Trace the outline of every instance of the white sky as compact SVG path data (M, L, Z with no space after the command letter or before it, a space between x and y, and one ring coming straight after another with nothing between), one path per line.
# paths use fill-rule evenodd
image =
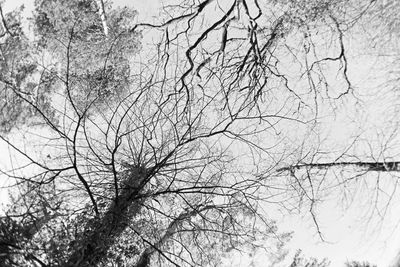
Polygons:
M332 262L331 266L343 266L343 263L347 260L369 261L380 266L389 266L392 261L398 253L400 236L400 227L396 224L400 222L400 216L394 212L388 216L383 226L377 229L368 228L367 223L360 220L365 218L362 213L362 207L356 205L351 207L347 210L343 210L337 206L337 199L332 199L319 206L318 211L321 225L323 233L329 243L322 243L317 236L315 227L307 215L303 216L296 214L283 216L279 225L281 230L295 230L294 237L289 246L295 249L299 248L303 250L304 255L317 257L321 258L325 257L329 258ZM146 18L157 17L158 11L161 1L153 0L114 0L114 5L122 5L129 4L139 11L139 20ZM28 13L33 7L33 0L9 0L5 2L4 10L7 11L19 5L24 4ZM9 152L8 147L4 143L0 142L0 168L4 170L9 167ZM7 202L7 197L5 193L1 191L0 198L1 203ZM4 177L1 177L0 186L7 183ZM371 222L371 226L378 225ZM374 64L370 62L370 66Z

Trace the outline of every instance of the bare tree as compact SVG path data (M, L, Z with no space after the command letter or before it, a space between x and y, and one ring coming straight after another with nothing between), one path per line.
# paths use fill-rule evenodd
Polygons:
M276 225L267 212L270 205L285 205L287 196L293 197L292 188L300 187L311 201L311 213L314 218L313 201L305 187L314 192L313 186L323 175L307 175L313 169L319 170L339 166L359 167L365 171L398 171L398 161L341 161L323 162L307 161L317 155L319 142L305 146L306 140L318 126L319 114L328 108L320 106L324 100L330 101L329 112L343 99L355 97L349 76L345 41L345 27L363 14L369 5L353 9L344 1L216 1L184 1L164 6L159 23L132 23L135 13L129 9L113 10L106 1L37 1L35 13L35 33L39 43L23 42L30 49L28 64L25 58L14 58L21 45L21 33L2 36L10 43L8 58L2 62L6 67L0 77L2 93L15 98L20 110L31 110L30 121L7 120L9 126L0 137L28 163L4 173L13 178L20 192L1 221L0 259L5 266L28 264L46 266L181 266L217 266L234 252L264 251L268 257L281 259L282 245L290 235L278 233ZM341 86L339 90L329 83L323 66L332 62L337 63ZM333 41L332 50L326 51L314 36L321 26ZM153 33L153 45L140 52L139 38ZM29 139L30 144L24 148L19 135ZM306 176L299 178L297 172L303 170ZM301 138L300 143L292 140L296 136ZM22 70L15 72L15 66Z

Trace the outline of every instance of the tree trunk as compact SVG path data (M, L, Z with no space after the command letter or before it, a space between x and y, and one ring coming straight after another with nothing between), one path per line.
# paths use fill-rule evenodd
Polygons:
M95 266L106 258L108 249L114 245L116 240L128 226L132 218L136 216L140 212L144 199L139 197L142 192L143 184L148 177L144 169L135 168L135 170L129 173L129 177L126 178L120 191L120 195L115 197L113 202L101 218L95 218L91 220L86 224L87 234L83 234L83 236L74 242L71 255L63 266L73 267L78 267Z
M353 167L357 167L364 171L368 171L391 172L396 172L400 171L400 162L396 161L378 162L366 162L360 161L358 162L341 162L319 163L310 163L293 165L288 167L281 168L277 170L278 172L285 171L292 171L296 169L325 169L333 167L345 167L349 166Z
M106 37L107 35L108 37L108 28L106 16L104 7L104 3L103 0L96 0L96 3L98 7L99 11L100 18L102 22L103 27L103 31Z

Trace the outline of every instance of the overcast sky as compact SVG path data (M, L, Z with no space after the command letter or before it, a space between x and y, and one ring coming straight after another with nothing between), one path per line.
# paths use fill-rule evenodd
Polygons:
M362 261L366 260L381 266L388 266L397 254L400 237L400 230L397 224L400 222L400 216L394 212L388 215L383 225L379 225L376 221L371 221L369 225L364 221L362 204L354 204L347 210L337 206L336 195L332 199L319 206L318 211L323 233L328 243L321 242L316 232L315 226L312 222L309 217L297 214L281 216L281 230L294 230L295 234L290 246L295 249L301 248L306 256L313 256L321 258L326 257L332 261L332 266L342 266L346 260L358 260ZM161 1L153 0L114 0L115 5L131 5L139 11L139 20L151 20L157 16ZM33 7L33 0L6 0L4 8L5 11L9 10L24 3L27 15ZM4 143L0 143L1 158L0 159L0 166L4 169L10 166L10 158L8 155L8 148ZM362 73L363 69L376 63L371 59L366 58L359 62L358 70ZM1 198L2 203L8 201L6 196L3 192ZM340 122L336 133L340 134L340 129L345 130ZM3 176L0 185L8 183ZM362 85L361 77L358 86Z

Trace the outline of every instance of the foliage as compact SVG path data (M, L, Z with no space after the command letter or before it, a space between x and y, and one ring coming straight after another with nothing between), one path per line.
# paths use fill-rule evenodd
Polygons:
M370 172L397 172L398 162L338 161L346 156L347 148L331 153L322 153L318 128L323 122L319 114L335 114L340 101L354 101L354 88L349 77L345 27L354 21L353 17L342 11L351 9L348 1L221 1L183 1L165 6L159 23L135 22L136 12L129 8L113 9L111 2L104 2L104 15L97 0L37 0L32 20L34 37L27 38L20 27L18 12L9 14L3 19L2 52L0 78L2 94L11 99L1 106L5 110L0 138L23 158L22 163L6 174L15 181L12 202L1 221L0 263L6 266L30 265L53 266L219 266L237 254L254 255L261 252L273 264L280 262L286 254L283 246L291 236L280 231L267 211L276 204L289 210L305 202L322 239L314 207L324 190L326 169L351 167ZM304 259L298 251L291 266L328 266L328 260ZM154 44L142 45L147 30ZM350 15L363 16L365 9L351 10ZM332 71L339 74L333 83L327 77ZM30 141L23 145L20 135ZM329 163L319 161L329 158Z
M346 263L346 267L376 267L376 265L373 265L367 262L363 262L351 261Z
M290 265L290 267L328 267L330 264L328 260L329 259L324 259L321 261L316 260L318 259L313 258L309 259L305 259L301 254L302 253L301 250L298 250L295 255L293 259L293 261Z

